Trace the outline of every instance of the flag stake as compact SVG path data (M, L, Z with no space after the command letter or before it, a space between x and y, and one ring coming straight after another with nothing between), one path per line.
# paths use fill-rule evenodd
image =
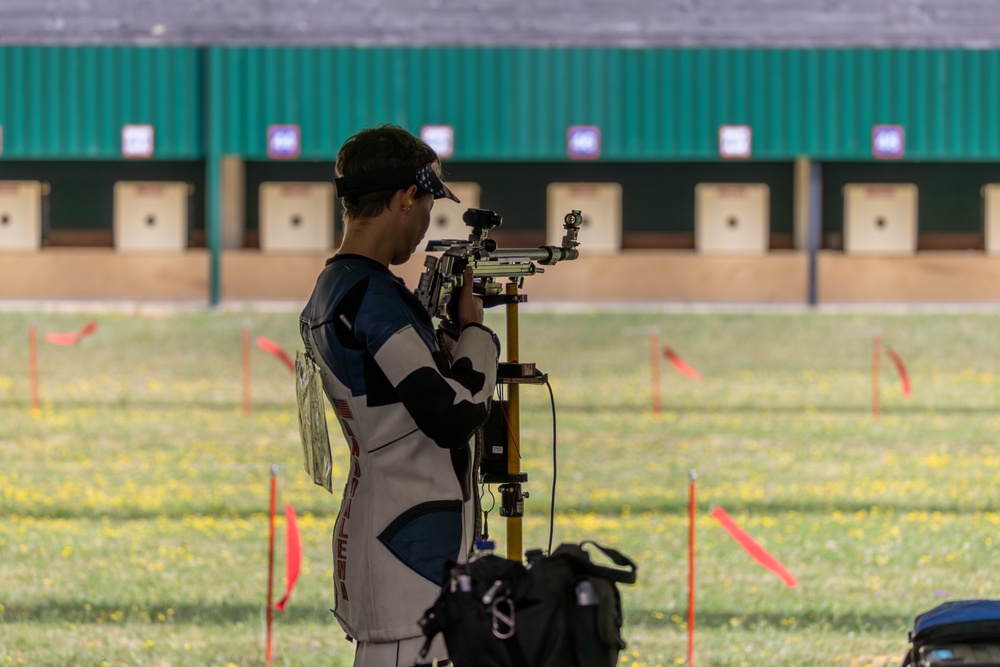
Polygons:
M879 416L879 405L880 359L881 337L880 333L877 329L873 336L872 378L872 418L876 420Z
M652 331L649 339L650 349L651 377L652 401L652 406L654 419L659 419L661 414L660 373L659 348L659 339L657 331Z
M696 617L695 606L695 532L696 506L696 484L697 474L695 469L690 469L689 474L689 564L688 597L688 632L687 663L689 667L693 667L694 663L695 629L695 621Z
M30 378L30 405L33 416L38 416L39 412L38 385L37 350L37 327L35 322L31 322L29 329L29 356Z
M277 491L277 478L278 466L272 464L271 469L269 524L269 546L266 621L266 646L265 661L267 666L272 665L272 616L274 553L275 522Z
M251 349L250 340L251 336L249 324L244 324L242 331L242 355L243 377L243 409L244 415L249 416L251 413Z

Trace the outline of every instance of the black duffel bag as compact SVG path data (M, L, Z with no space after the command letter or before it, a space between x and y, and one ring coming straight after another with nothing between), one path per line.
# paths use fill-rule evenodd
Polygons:
M469 563L450 566L442 592L433 606L425 612L421 625L427 639L422 656L426 654L432 640L438 633L443 633L449 656L456 667L616 667L620 651L626 647L621 635L623 619L621 600L617 583L635 584L637 567L634 562L616 550L588 542L580 544L562 544L550 555L529 560L527 565L489 554ZM583 546L588 544L602 552L616 567L595 564Z
M942 604L917 616L909 636L912 646L904 656L900 667L945 667L953 665L992 667L1000 666L1000 600L953 600Z

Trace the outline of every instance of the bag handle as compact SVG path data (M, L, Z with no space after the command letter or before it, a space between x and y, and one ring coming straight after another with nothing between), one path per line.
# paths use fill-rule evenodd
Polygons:
M632 584L636 582L637 565L629 558L615 549L602 546L593 541L587 540L579 544L582 554L569 550L563 551L560 555L568 556L578 562L582 569L590 574L604 578L617 583ZM620 569L599 565L592 562L583 550L583 546L590 544L604 554L616 565L626 569Z

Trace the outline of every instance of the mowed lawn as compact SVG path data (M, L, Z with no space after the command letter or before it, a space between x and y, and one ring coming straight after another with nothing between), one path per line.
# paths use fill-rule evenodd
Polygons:
M843 313L556 312L528 307L520 315L521 360L535 362L551 379L559 419L555 542L592 540L621 549L639 564L639 584L623 588L628 646L621 664L635 667L686 663L689 469L698 472L696 664L710 666L898 665L914 615L951 599L1000 597L1000 315L984 313L909 314ZM243 325L294 352L298 342L296 312L4 313L0 317L0 665L263 665L270 466L278 465L279 505L275 598L284 590L283 507L295 506L303 542L303 570L287 611L274 615L274 665L350 665L352 651L334 620L330 537L339 500L312 483L302 468L292 376L275 358L252 348L252 414L244 416L240 340ZM543 546L548 539L553 427L546 388L522 387L522 468L529 473L524 546ZM800 585L791 589L749 557L709 515L721 506L796 576ZM40 333L73 331L95 319L99 329L73 348L39 343L40 413L30 413L28 327L33 319ZM704 377L692 382L661 360L662 415L652 412L649 332L653 330ZM914 395L905 398L890 360L882 356L881 415L872 417L872 335L876 329L909 366ZM336 488L346 472L348 453L334 432ZM503 549L505 523L495 510L488 523ZM487 319L504 338L503 313L490 312Z

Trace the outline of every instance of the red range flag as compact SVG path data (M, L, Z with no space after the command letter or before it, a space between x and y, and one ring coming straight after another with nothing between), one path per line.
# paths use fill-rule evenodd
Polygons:
M887 355L895 366L898 372L902 386L903 394L907 397L911 395L911 386L909 376L906 368L901 358L892 348L887 346L886 351Z
M301 562L301 543L295 511L289 503L285 510L287 524L286 537L286 591L284 597L275 605L279 611L284 611L289 599L299 574Z
M279 344L272 340L262 336L257 336L256 343L259 348L271 354L280 360L293 374L295 370L295 364L291 358Z
M711 516L717 520L722 526L756 561L776 575L790 588L797 585L797 580L777 559L768 552L737 524L722 508L718 507L711 512Z
M669 347L664 347L664 354L678 372L687 377L694 380L701 380L701 374L687 363Z
M71 333L47 333L45 337L46 342L56 345L70 346L76 344L81 340L92 334L96 330L97 326L96 321L91 321L81 328L79 331Z

